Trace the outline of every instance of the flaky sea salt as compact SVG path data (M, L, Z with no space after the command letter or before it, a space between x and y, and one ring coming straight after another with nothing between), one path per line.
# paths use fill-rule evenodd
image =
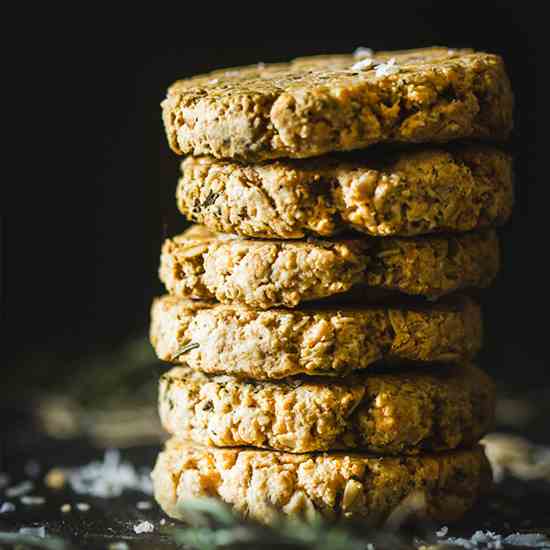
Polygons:
M0 506L0 514L2 514L12 512L16 510L16 508L14 504L6 501Z
M30 481L26 480L16 485L8 488L6 488L5 495L10 498L14 498L22 496L32 491L35 485Z
M536 548L550 548L550 538L543 534L539 533L515 533L517 534L512 534L504 538L504 543L513 546L520 546Z
M152 509L152 503L149 501L140 501L136 503L136 508L140 510L148 510Z
M387 76L398 73L400 69L396 64L395 58L391 58L385 63L376 66L375 71L377 77Z
M26 495L20 498L21 503L28 506L36 506L43 505L45 502L45 498L40 496L36 496Z
M45 526L41 526L39 527L23 527L19 529L19 534L41 538L45 538L46 536L46 530Z
M476 531L470 539L458 537L450 537L442 541L444 543L462 547L468 550L474 550L481 547L490 550L499 550L502 546L502 537L490 531L482 532L484 531Z
M133 529L136 534L146 533L150 533L154 531L154 526L151 522L145 521L143 521L133 526Z
M109 498L120 496L124 490L129 489L139 491L146 494L152 494L152 486L149 471L139 471L130 463L121 461L119 451L111 449L106 451L102 462L96 461L82 467L67 471L69 485L77 494L87 494L98 497Z
M351 69L357 71L361 71L369 69L373 67L374 63L373 59L369 58L367 58L360 61L359 61L352 65Z
M520 546L528 548L539 548L550 549L550 540L546 535L539 533L519 533L503 536L491 531L483 531L479 530L474 533L470 539L450 537L445 539L440 538L440 542L461 547L467 550L475 550L479 549L488 550L499 550L505 547L505 545L512 546Z
M358 47L353 53L353 57L359 59L367 57L370 58L374 55L374 51L372 49L364 47Z

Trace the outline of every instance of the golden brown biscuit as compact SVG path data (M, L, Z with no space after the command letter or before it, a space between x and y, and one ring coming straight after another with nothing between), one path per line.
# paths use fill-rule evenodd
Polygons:
M455 300L451 303L440 303L425 307L402 307L372 306L362 308L340 307L258 310L243 306L217 304L181 299L166 294L153 302L151 317L150 338L158 356L163 361L188 364L193 369L212 374L230 374L257 379L281 378L297 374L320 375L340 375L355 369L363 369L375 363L430 362L460 362L473 356L480 349L482 336L481 311L475 303L465 298Z
M308 236L333 236L350 227L373 236L410 236L439 232L463 232L503 223L509 218L513 204L512 158L498 149L481 146L454 146L447 148L378 153L362 152L344 156L329 155L317 159L276 161L245 165L229 160L217 160L211 157L187 157L181 164L182 173L177 190L178 207L188 218L215 231L237 234L248 237L294 239Z
M495 402L495 387L489 377L475 366L456 366L425 368L407 372L358 375L328 381L324 378L302 377L273 382L245 380L225 375L209 376L186 367L175 367L161 377L159 388L159 409L162 425L172 435L201 444L219 446L253 446L291 452L303 452L358 448L377 454L409 455L427 451L439 451L472 446L492 427Z
M170 146L176 153L241 159L251 161L285 157L301 158L321 155L328 152L357 149L381 142L445 142L461 138L505 139L512 128L513 96L502 60L499 56L482 52L435 47L415 50L373 53L372 62L349 55L338 55L303 58L286 63L221 70L173 83L162 105L164 125Z
M435 299L458 290L488 286L497 274L500 264L498 239L493 229L456 236L436 236L412 238L352 238L337 240L275 241L232 238L225 234L213 234L196 225L183 234L166 240L162 249L159 275L168 292L176 296L218 301L230 304L242 304L263 309L279 306L295 307L303 302L350 293L367 301L374 301L380 292L398 292Z
M216 497L229 504L239 513L266 523L276 521L278 513L313 520L318 514L330 519L346 518L359 519L373 525L381 524L400 506L414 499L418 516L437 521L450 521L459 519L491 485L491 470L481 447L438 454L425 454L413 457L378 457L363 454L333 453L292 454L274 451L253 450L244 448L222 449L202 446L171 439L159 456L152 474L155 498L166 513L175 519L186 519L179 506L187 500L199 497Z

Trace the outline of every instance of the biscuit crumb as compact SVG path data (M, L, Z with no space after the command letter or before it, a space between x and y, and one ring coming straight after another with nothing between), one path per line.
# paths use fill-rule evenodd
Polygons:
M63 488L66 482L66 478L65 474L62 469L58 468L52 468L45 477L44 482L47 487L53 490L58 490Z

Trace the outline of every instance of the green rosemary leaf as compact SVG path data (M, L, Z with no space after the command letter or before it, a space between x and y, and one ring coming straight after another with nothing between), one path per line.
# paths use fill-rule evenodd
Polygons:
M216 200L220 193L216 193L211 190L210 190L206 198L201 206L204 208L209 206L213 204Z
M184 354L188 353L190 351L199 347L201 346L199 345L201 344L192 342L184 346L174 354L173 359L175 359L179 357Z
M237 525L238 520L231 509L218 500L211 498L197 498L185 502L181 507L185 513L190 513L196 516L198 514L207 516L213 520L225 526Z

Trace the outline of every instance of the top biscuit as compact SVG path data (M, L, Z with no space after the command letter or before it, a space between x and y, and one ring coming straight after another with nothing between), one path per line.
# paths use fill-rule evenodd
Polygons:
M162 103L165 128L171 148L178 154L211 155L217 158L230 158L253 161L285 157L302 158L321 155L328 152L352 150L383 142L438 143L462 138L505 139L512 129L513 97L502 59L497 55L465 49L433 48L388 52L373 52L371 58L360 55L337 55L300 58L287 63L251 66L228 70L220 70L176 82L169 88L167 97Z

